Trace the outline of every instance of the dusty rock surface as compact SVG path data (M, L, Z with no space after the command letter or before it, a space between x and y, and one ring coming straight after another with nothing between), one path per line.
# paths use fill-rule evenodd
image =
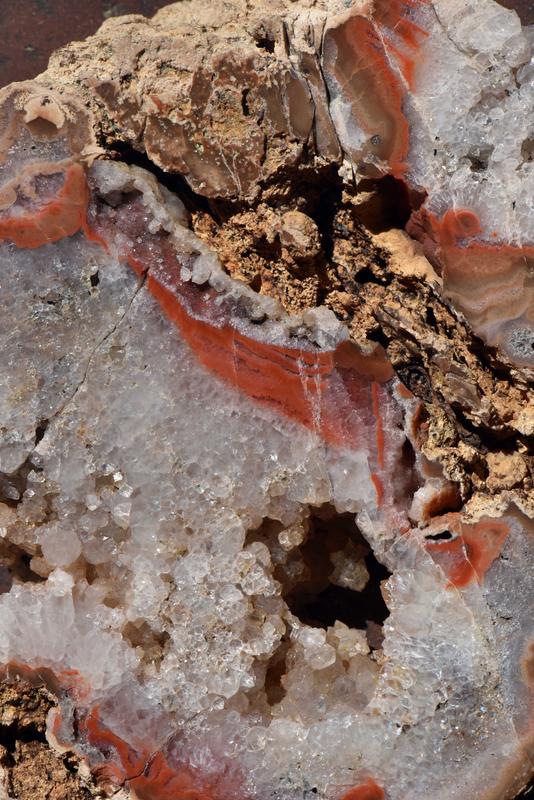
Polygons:
M96 36L61 50L52 59L44 79L60 86L77 86L92 107L103 144L110 147L116 142L146 153L153 162L167 171L182 173L193 189L206 197L257 197L270 177L308 161L312 164L341 159L341 150L327 110L327 96L316 55L328 11L345 8L340 0L333 4L309 1L309 16L302 30L291 32L291 41L297 43L298 51L290 53L288 33L294 14L291 2L276 2L267 8L262 1L229 3L219 0L206 6L190 0L163 9L150 21L136 14L106 21ZM317 105L315 115L311 109L312 96ZM299 73L293 67L293 58L299 63Z
M42 687L34 687L25 681L13 683L1 683L0 688L0 752L1 780L0 796L17 800L88 800L97 794L88 776L82 777L79 772L80 761L69 751L61 753L54 751L47 742L46 731L48 714L55 703L53 696Z

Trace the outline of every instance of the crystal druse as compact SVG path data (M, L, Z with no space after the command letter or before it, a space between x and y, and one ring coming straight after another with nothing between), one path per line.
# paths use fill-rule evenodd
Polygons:
M109 20L93 38L55 53L48 71L32 82L13 84L0 92L0 262L2 361L0 388L0 661L3 679L45 686L58 701L47 722L50 743L76 750L101 791L149 800L507 800L531 779L534 738L534 546L531 442L534 418L529 386L534 370L534 162L534 34L515 12L489 0L263 0L203 3L183 0L148 20L135 15ZM262 281L243 270L243 254L214 247L238 212L270 223L261 250ZM365 232L369 209L384 189L404 197L404 231ZM356 230L334 217L326 175L335 176L337 214L362 214ZM325 617L319 608L329 590L346 603ZM386 611L378 619L367 600L373 581ZM407 363L405 352L425 368L425 383ZM317 280L312 302L302 288ZM310 211L313 181L319 203Z

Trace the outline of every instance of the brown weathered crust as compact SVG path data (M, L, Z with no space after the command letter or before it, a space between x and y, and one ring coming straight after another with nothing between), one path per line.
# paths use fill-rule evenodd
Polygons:
M33 685L25 680L18 679L0 683L0 751L1 785L7 796L23 800L88 800L96 795L97 791L88 775L84 776L79 772L80 761L70 752L56 753L46 742L47 717L55 704L55 699L44 686Z
M103 143L128 143L166 171L181 173L195 191L207 197L252 198L259 195L263 184L279 172L308 160L312 164L325 160L340 162L342 153L328 111L327 94L321 71L319 55L327 6L330 14L344 7L340 0L333 4L306 2L292 10L293 3L279 0L266 8L263 2L215 2L204 6L189 0L163 9L150 21L136 14L107 21L93 38L66 47L52 57L49 69L39 79L81 91L92 108ZM302 8L310 8L303 19Z

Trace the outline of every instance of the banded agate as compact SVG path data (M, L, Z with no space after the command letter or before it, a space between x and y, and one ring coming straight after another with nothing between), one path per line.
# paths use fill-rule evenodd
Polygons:
M74 95L56 93L41 82L10 87L2 93L3 151L0 186L3 376L0 399L4 594L0 598L0 658L4 679L44 684L59 700L49 720L49 741L74 748L109 793L121 787L140 800L295 800L314 796L323 800L512 798L531 773L533 655L532 524L512 507L469 521L446 501L457 489L421 452L423 404L399 381L379 343L356 344L333 312L321 307L290 316L275 301L230 278L207 246L191 232L186 206L146 171L105 157L86 107ZM444 99L432 96L422 64L446 68L450 45L482 92L490 65L502 87L527 60L528 38L513 15L488 2L473 3L468 15L451 3L358 3L326 20L321 54L328 95L316 72L313 97L330 99L331 118L321 115L323 153L369 175L390 174L427 196L409 223L444 276L444 291L479 331L520 365L525 359L513 344L528 314L525 308L500 309L496 325L474 281L472 310L464 274L506 274L509 257L524 280L528 230L513 244L504 226L490 242L483 208L491 189L455 195L454 180L440 182L443 165L454 177L448 145L437 167L429 139L456 135L458 120L435 118ZM296 590L338 585L359 594L368 583L371 555L388 572L380 587L388 613L383 625L349 626L338 620L322 627L295 609ZM292 142L308 136L313 116L299 114L305 98L291 73ZM22 580L14 568L22 553L29 554L32 580ZM490 11L499 34L488 48L482 33ZM209 192L226 195L222 158ZM499 170L488 167L487 185L497 186ZM498 254L487 269L484 252Z

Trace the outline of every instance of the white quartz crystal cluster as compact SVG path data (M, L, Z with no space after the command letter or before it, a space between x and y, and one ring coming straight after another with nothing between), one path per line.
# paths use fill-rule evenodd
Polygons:
M532 28L522 27L518 15L491 0L435 0L427 5L421 2L417 17L424 31L416 56L413 83L405 97L404 109L410 128L406 178L428 195L423 207L439 219L449 212L474 212L479 222L466 238L482 246L473 253L444 254L446 294L467 317L474 329L490 344L500 346L515 363L532 367L534 363L534 294L530 278L534 255L534 224L532 210L534 203L534 38Z
M534 74L531 66L532 38L529 29L522 29L519 17L492 0L433 0L426 8L423 2L418 10L421 24L427 35L420 38L420 47L416 61L413 90L407 93L406 110L410 125L409 177L429 193L428 208L440 215L451 208L471 208L479 215L486 239L495 230L500 240L517 246L534 241L534 229L529 211L533 201L532 174L533 169L528 144L532 132L532 111L534 100Z

